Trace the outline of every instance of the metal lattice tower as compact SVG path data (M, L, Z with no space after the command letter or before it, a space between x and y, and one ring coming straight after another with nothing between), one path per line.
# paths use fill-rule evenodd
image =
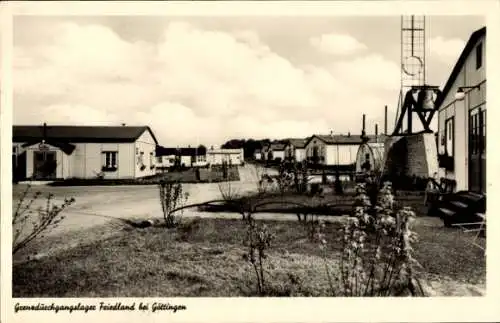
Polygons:
M425 84L426 78L425 57L426 47L425 16L401 16L401 90L405 93L413 86L421 86Z
M412 134L412 114L417 113L425 131L431 131L429 125L435 112L429 112L434 109L432 98L437 95L438 87L426 85L426 21L425 16L410 15L401 17L401 85L397 112L396 117L394 134ZM405 114L407 117L406 128L404 125Z

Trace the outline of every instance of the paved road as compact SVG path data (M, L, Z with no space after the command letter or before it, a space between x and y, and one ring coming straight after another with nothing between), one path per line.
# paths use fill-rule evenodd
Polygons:
M100 186L66 187L36 186L32 189L46 194L51 193L55 195L55 201L61 202L66 198L74 197L76 202L65 211L66 217L56 229L52 230L50 234L58 234L74 230L81 230L93 226L103 224L116 218L139 218L144 219L159 218L163 216L159 199L159 191L157 185L146 185L142 186ZM198 203L221 198L219 184L214 183L206 184L184 184L183 189L189 193L188 203ZM257 191L257 181L256 170L253 165L246 165L240 168L240 181L230 183L232 191L239 193ZM195 209L187 209L182 216L219 217L240 217L235 214L219 214L199 212ZM26 186L17 184L13 189L13 207L15 208L22 192ZM267 217L288 218L281 215L264 215ZM31 208L35 208L44 203L42 199ZM274 170L265 170L270 174ZM223 183L221 187L226 187L227 183Z

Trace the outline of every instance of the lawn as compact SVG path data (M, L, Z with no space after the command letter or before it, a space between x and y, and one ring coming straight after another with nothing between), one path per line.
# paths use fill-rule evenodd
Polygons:
M13 265L13 297L159 297L192 296L218 297L249 296L255 295L255 280L252 267L244 260L245 249L242 243L244 235L244 223L240 220L216 219L190 219L176 230L155 226L144 229L125 227L115 228L115 233L101 240L60 251L50 256ZM485 259L482 251L472 246L454 229L444 228L436 218L419 217L414 228L421 240L415 247L416 258L421 264L429 295L479 295L484 287L485 275ZM274 296L328 296L328 285L320 250L317 244L308 240L305 227L297 221L265 221L270 228L277 236L269 251L267 280ZM337 217L335 221L326 224L326 232L331 268L334 272L340 248L340 232L342 217ZM59 244L64 242L60 239L53 242Z
M189 183L201 183L229 181L239 181L240 179L238 169L236 166L229 166L227 173L227 180L223 176L223 172L221 167L203 168L199 168L199 178L197 178L197 168L192 168L181 170L168 172L140 178L130 179L97 179L99 178L88 179L70 178L65 180L55 181L49 184L51 186L83 186L106 185L151 185L158 184L161 180L174 182Z
M212 204L199 208L205 212L226 212L237 211L241 205L245 206L254 205L256 212L272 213L307 214L319 214L340 216L352 213L355 200L355 194L353 191L340 195L332 193L321 195L312 196L307 194L301 194L291 191L287 191L282 194L278 193L271 194L267 193L264 197L254 193L233 199L231 202ZM403 206L410 206L418 216L423 216L427 215L427 208L423 202L423 192L415 191L400 191L395 193L396 208Z

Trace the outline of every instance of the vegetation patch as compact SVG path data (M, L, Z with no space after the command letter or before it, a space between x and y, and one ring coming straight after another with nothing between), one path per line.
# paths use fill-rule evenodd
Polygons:
M195 168L179 171L168 172L140 178L132 179L116 179L96 178L88 179L72 178L63 180L55 181L49 184L51 186L87 186L110 185L158 185L161 181L187 183L204 183L230 181L239 181L240 179L238 169L236 166L229 166L227 170L227 174L219 167L214 167L210 169L206 168Z
M154 226L143 229L124 229L103 240L61 251L51 256L13 265L13 297L165 297L184 296L227 297L255 295L256 284L251 265L244 257L249 252L241 240L247 224L240 220L208 219L191 219L175 229ZM417 219L414 229L420 237L420 243L415 246L415 258L421 263L426 289L440 296L460 295L479 293L485 280L485 263L484 254L461 238L457 230L445 229L425 218ZM276 235L269 249L265 269L268 296L329 296L328 278L325 273L323 253L316 242L311 240L302 223L288 221L261 221ZM326 247L331 274L337 272L342 246L342 222L338 221L334 223L325 223ZM454 281L454 287L443 288L445 282Z

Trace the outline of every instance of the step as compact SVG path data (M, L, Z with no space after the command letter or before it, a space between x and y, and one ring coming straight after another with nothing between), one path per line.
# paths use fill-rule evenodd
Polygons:
M469 206L465 203L458 201L450 201L449 204L451 204L459 208L462 208L463 209L468 207Z
M448 216L453 216L457 213L455 211L447 209L448 208L439 208L439 211L443 213Z
M483 213L475 213L475 214L479 219L480 217L483 221L487 218L485 218L485 214Z

